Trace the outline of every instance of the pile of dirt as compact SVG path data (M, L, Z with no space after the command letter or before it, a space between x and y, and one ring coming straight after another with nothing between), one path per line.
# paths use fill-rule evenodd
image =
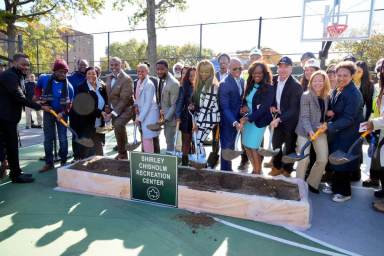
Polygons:
M199 228L202 227L208 227L212 226L215 222L215 220L211 217L205 214L201 213L194 213L190 212L190 213L177 214L175 218L182 221L186 224L191 228L193 229L192 232Z
M221 191L237 193L249 195L256 195L272 197L279 199L299 201L300 199L299 188L296 184L281 180L269 179L257 176L240 175L232 172L221 172L209 170L195 170L178 166L178 184L183 185L196 190L205 191ZM73 169L122 177L130 177L130 168L129 161L121 161L104 158L79 161L69 168Z

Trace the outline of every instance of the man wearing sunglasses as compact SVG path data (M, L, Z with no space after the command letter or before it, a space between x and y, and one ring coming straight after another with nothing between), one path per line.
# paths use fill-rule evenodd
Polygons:
M229 75L220 83L219 90L219 99L221 120L220 123L220 141L222 150L225 149L234 149L235 144L235 140L237 131L241 130L242 126L239 121L241 117L240 114L240 110L242 102L242 98L244 91L244 81L241 77L242 67L241 61L237 58L231 58L229 66ZM224 160L221 155L221 170L232 171L232 162Z

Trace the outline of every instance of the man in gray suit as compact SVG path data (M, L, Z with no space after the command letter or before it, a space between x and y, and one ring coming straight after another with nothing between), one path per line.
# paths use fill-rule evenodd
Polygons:
M168 64L166 60L159 60L156 64L156 72L159 79L159 83L156 94L158 103L160 107L160 114L163 116L165 124L164 127L164 133L166 138L167 148L167 152L173 152L174 148L174 138L176 130L176 120L175 116L176 102L178 97L179 91L179 83L168 70Z

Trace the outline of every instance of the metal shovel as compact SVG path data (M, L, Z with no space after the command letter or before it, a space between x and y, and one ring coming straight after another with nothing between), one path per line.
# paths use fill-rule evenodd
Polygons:
M340 165L345 164L354 160L360 157L360 155L353 155L352 152L355 147L362 142L367 135L370 134L371 131L365 131L365 132L361 134L359 138L351 145L347 152L345 152L338 150L329 155L329 162L334 165Z
M296 162L301 160L310 155L308 154L305 155L305 150L311 143L317 139L319 135L325 131L324 129L320 128L315 132L315 133L303 146L300 151L300 154L293 153L283 156L282 161L287 164Z
M173 156L176 156L180 158L180 155L177 154L176 149L177 142L178 138L179 130L180 122L176 122L175 134L174 139L174 149L172 153Z
M135 122L134 125L134 142L132 144L128 144L127 146L127 150L130 151L132 151L136 149L141 145L141 140L139 143L137 140L137 126Z
M269 144L267 149L261 148L260 148L256 151L262 156L267 157L271 157L275 156L279 153L281 149L280 148L274 149L273 150L272 144L272 140L274 132L274 128L271 128L269 140Z
M241 155L243 152L242 150L238 150L237 148L238 142L240 138L241 134L241 130L240 129L237 133L235 140L235 148L234 150L230 149L222 149L222 155L223 159L227 161L231 161ZM247 113L242 117L245 117L249 114Z
M159 121L153 124L148 124L147 127L149 130L157 132L155 131L161 131L162 127L165 123L165 121L163 115L161 115Z
M206 167L206 161L202 162L199 161L199 158L200 154L198 152L199 150L197 146L197 132L195 131L193 131L193 137L195 149L195 156L196 160L190 160L190 163L192 167L199 170ZM195 119L192 113L189 111L190 114L192 118L192 123L195 124Z
M67 128L71 132L74 137L75 140L74 141L79 144L85 147L91 148L94 147L94 143L92 139L88 138L79 138L78 134L71 128L65 120L61 118L59 121L59 122ZM50 113L56 118L58 117L57 113L53 110L51 108Z

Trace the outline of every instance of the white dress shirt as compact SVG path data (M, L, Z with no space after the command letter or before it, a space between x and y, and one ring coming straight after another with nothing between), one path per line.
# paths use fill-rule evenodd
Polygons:
M280 111L280 105L282 93L285 86L285 84L287 80L288 79L286 79L282 81L281 82L280 77L278 77L278 81L276 93L276 99L277 107Z

